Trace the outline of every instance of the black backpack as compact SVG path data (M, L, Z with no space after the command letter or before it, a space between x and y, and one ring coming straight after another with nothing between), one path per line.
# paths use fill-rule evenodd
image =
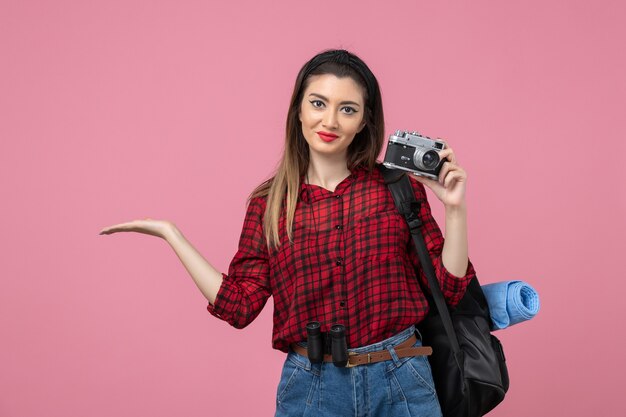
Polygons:
M509 377L501 342L490 332L491 320L487 303L483 292L476 277L471 281L463 298L454 308L447 306L436 279L433 265L426 248L420 227L422 223L418 216L420 204L416 199L410 180L404 171L388 169L381 164L380 168L394 199L396 205L407 221L419 256L420 263L428 279L432 295L428 297L428 292L424 291L432 308L426 318L417 325L424 345L433 347L433 353L429 358L437 393L444 417L471 417L482 416L491 410L503 400L509 386Z

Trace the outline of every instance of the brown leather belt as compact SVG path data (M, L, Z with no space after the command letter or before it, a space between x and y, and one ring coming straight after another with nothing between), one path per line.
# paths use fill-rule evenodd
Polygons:
M387 349L378 351L367 353L361 353L349 352L349 359L346 367L351 367L393 359L390 353ZM431 355L432 353L432 347L428 346L412 347L417 341L416 335L413 335L405 341L393 348L399 358L412 356ZM291 348L297 353L308 358L307 348L292 343ZM324 362L333 362L331 354L324 355Z

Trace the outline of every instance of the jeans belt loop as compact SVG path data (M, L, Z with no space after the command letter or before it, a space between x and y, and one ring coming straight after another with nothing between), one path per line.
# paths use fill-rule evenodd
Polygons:
M400 360L396 353L395 348L394 346L389 345L387 348L390 354L395 366L397 367L400 366Z

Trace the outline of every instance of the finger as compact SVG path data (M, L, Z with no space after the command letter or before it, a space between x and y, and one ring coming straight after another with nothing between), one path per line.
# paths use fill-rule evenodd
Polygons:
M101 229L100 233L98 234L110 234L122 231L126 231L127 229L122 225L114 225L116 226L112 226Z
M109 234L122 231L130 231L134 229L138 224L142 220L132 220L134 221L121 223L106 227L101 230L100 234Z
M456 156L453 151L452 148L445 148L439 152L439 156L441 160L445 160L444 159L448 160L448 161L456 164L457 163Z
M445 188L449 188L452 183L455 182L463 180L465 178L465 174L462 170L458 169L460 170L451 171L446 177L444 182L444 186Z
M438 185L438 182L429 178L423 176L415 173L413 173L415 179L419 182L426 185L430 188L432 189L434 186Z
M447 162L444 162L438 176L438 180L442 185L444 182L444 180L448 174L448 172L455 170L459 168L456 164L449 162L445 161Z
M100 230L99 234L109 234L115 232L119 225L112 225L114 226L109 226L105 227Z
M448 162L444 162L440 170L438 177L438 182L442 184L444 183L445 176L446 176L449 169L449 164Z

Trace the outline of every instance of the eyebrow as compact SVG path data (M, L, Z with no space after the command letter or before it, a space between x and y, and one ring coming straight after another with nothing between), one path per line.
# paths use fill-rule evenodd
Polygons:
M330 100L322 95L316 93L312 93L308 95L310 96L314 96L322 99L323 100L328 101ZM359 106L361 105L353 101L343 101L338 104L342 105L345 104L349 104Z

